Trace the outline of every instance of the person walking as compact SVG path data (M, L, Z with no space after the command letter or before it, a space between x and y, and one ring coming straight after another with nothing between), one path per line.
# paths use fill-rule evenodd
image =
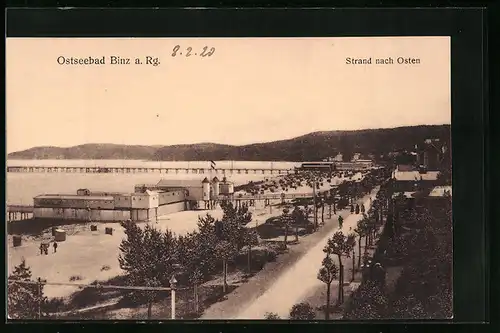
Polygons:
M338 220L339 224L339 229L342 229L343 224L343 220L342 216L339 216Z
M54 242L53 245L54 253L58 252L57 251L57 249L58 245L57 242Z
M40 243L40 248L39 246L40 252L41 256L43 253L44 248L43 247L43 243Z

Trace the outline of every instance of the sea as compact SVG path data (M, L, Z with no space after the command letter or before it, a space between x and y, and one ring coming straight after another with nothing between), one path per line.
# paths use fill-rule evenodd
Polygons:
M177 174L173 173L129 173L125 174L115 173L26 173L8 172L6 176L6 200L8 205L33 205L33 197L43 194L76 194L77 189L86 188L92 191L127 192L133 192L135 184L153 184L162 179L197 179L201 180L208 175L221 177L222 173L202 174L185 173L181 171ZM164 161L160 162L154 161L128 160L17 160L7 159L7 166L38 166L83 167L127 167L178 168L210 168L210 161ZM215 161L217 168L270 168L279 169L292 168L300 165L300 162L238 161ZM225 176L237 186L251 181L257 181L270 178L270 174L229 174Z

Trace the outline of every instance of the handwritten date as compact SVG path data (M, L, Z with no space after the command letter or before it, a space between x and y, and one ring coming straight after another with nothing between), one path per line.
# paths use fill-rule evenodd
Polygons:
M195 56L206 57L211 57L215 52L215 48L213 47L209 48L208 46L204 46L201 50L195 51L192 47L188 47L184 49L181 48L180 45L177 45L173 48L172 53L172 57L184 56L185 57Z

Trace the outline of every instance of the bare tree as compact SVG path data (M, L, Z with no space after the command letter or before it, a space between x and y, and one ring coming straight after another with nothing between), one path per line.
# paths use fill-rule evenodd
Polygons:
M288 234L291 220L291 216L289 214L289 209L284 207L283 212L280 218L280 221L284 227L285 232L284 237L284 249L287 249Z
M341 231L337 231L328 241L323 251L328 254L332 254L337 255L339 262L339 287L338 304L342 304L344 295L343 290L344 274L344 270L342 260L342 256L350 257L353 248L355 243L354 237L353 235L345 236Z
M317 277L319 280L326 284L327 290L326 296L325 317L326 320L329 320L330 312L331 283L337 278L338 269L329 254L326 255L322 262L322 266L319 271Z

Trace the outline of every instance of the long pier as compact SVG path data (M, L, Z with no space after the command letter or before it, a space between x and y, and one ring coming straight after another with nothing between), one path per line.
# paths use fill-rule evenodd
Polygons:
M31 218L33 215L34 210L34 206L28 205L7 205L8 221L22 220Z
M209 173L213 172L217 174L285 174L294 173L296 169L286 168L219 168L213 169L207 168L155 167L77 167L33 166L7 166L7 172L16 173L110 173L127 174L146 173L169 174L178 174L182 173L201 174Z

